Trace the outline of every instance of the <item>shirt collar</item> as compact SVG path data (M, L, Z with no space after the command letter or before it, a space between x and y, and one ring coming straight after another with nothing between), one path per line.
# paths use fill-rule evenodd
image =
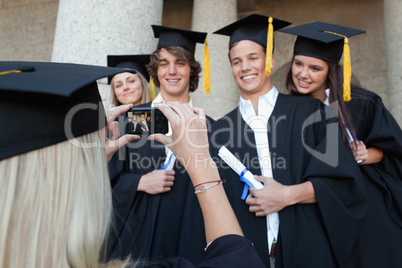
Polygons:
M324 102L324 103L327 107L329 104L329 94L330 90L328 87L325 91L327 97L325 101Z
M151 107L155 107L153 106L157 103L165 103L164 99L162 98L161 93L158 93L158 94L152 102L151 105ZM191 106L189 107L193 107L193 104L191 96L190 95L189 100L188 104Z
M279 93L275 86L273 86L271 90L262 96L259 97L258 105L259 107L258 109L259 115L264 112L264 110L260 110L261 103L263 102L273 107L275 106L277 98ZM247 100L243 99L240 95L239 107L241 115L245 114L249 114L252 109L253 112L255 116L254 108L250 100Z

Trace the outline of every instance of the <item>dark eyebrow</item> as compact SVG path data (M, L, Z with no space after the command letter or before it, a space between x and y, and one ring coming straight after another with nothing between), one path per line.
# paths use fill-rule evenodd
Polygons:
M253 53L249 53L248 56L256 55L260 55L259 54L258 52L251 52Z

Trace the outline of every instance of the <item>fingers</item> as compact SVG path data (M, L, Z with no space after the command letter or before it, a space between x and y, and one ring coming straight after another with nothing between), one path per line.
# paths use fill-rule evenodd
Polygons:
M114 121L109 124L109 132L113 133L112 134L111 140L115 140L118 139L118 138L120 134L119 133L119 123L115 121Z
M172 109L171 105L163 103L158 103L160 104L155 104L155 108L159 109L165 116L168 120L170 122L177 120L179 117L178 118L178 113L173 109Z
M156 134L152 134L148 136L147 140L152 141L157 141L165 145L167 145L171 143L172 142L172 138L163 134L158 133Z
M255 175L254 174L254 178L259 181L264 183L264 184L268 182L268 178L263 176Z
M125 112L126 112L133 107L133 104L125 104L127 105L122 105L110 108L106 110L107 123L109 124L113 121L120 115Z
M171 176L175 175L175 171L173 170L165 170L165 171L167 175L171 175Z
M205 121L206 121L206 114L204 109L194 107L193 109L195 114L197 114L200 120L201 119Z
M250 194L247 197L245 201L246 203L247 204L251 206L256 204L256 200L253 194L253 192L256 190L251 187L248 189L250 190Z
M109 162L115 152L120 148L126 144L136 139L140 139L141 138L137 135L133 135L127 134L116 140L107 140L106 143L105 149L107 160Z
M126 134L122 136L117 140L118 145L118 149L119 148L128 143L134 140L140 139L140 136L138 135L130 134Z

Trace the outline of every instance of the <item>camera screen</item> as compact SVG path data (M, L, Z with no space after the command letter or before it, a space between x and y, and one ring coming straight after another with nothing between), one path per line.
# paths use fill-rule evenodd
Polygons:
M158 109L152 108L134 108L127 112L126 134L148 134L159 133L166 134L168 131L168 122L165 116Z

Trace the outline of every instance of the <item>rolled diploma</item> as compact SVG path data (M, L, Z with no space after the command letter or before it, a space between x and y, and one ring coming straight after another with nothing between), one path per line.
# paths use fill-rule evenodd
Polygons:
M260 189L264 188L264 185L260 182L256 180L251 172L247 170L247 172L246 172L242 175L242 172L246 169L244 165L224 146L222 146L219 151L218 154L238 175L243 177L245 181L249 186L254 188L256 189Z

